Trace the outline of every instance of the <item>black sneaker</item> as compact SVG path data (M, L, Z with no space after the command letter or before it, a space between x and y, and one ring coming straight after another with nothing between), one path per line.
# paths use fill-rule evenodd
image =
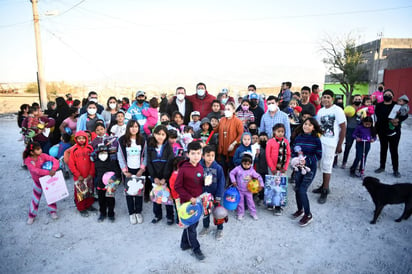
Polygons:
M377 169L373 172L377 173L381 173L385 171L385 168L381 168L381 167Z
M106 216L101 215L97 218L99 219L97 220L99 223L104 221L105 217Z
M323 188L322 184L321 186L313 190L312 189L312 193L320 194L322 192Z
M395 178L400 178L401 176L402 175L398 172L400 171L395 171L393 174Z
M108 218L111 223L114 223L115 221L115 217L113 216L109 216Z
M303 216L304 215L304 211L302 210L297 210L296 212L292 214L292 218L295 219Z
M155 224L162 220L162 218L156 218L156 217L152 219L151 223Z
M302 219L299 221L299 225L302 226L302 227L307 225L313 220L312 215L304 215Z
M197 259L200 261L204 260L205 258L205 257L201 250L194 252L193 254L196 258Z
M329 193L328 189L322 189L321 195L320 196L318 200L318 203L323 204L326 202L328 193Z
M284 210L280 207L275 207L273 215L274 214L276 216L281 216L283 211Z
M89 215L88 211L86 210L82 210L81 212L80 210L80 215L83 217L88 217Z
M173 225L174 223L173 219L167 219L167 225Z
M97 209L92 206L90 206L87 210L91 212L97 211Z
M350 173L350 177L355 178L353 177L357 177L356 176L355 170L352 170L351 168Z

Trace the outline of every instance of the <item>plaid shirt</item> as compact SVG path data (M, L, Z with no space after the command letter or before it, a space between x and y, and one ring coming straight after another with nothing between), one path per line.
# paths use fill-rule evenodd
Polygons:
M289 121L287 114L279 110L277 110L274 116L271 116L270 112L268 111L263 115L261 120L259 132L266 132L268 136L269 139L273 137L273 131L272 129L275 124L280 123L284 125L286 130L285 135L289 142L290 140L291 133Z

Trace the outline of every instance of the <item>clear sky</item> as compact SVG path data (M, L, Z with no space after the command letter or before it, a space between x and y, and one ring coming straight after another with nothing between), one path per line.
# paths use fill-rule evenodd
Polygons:
M321 41L326 35L337 36L350 32L360 35L360 42L368 42L378 38L377 34L382 32L385 38L412 38L412 0L381 1L371 0L324 1L230 0L184 1L150 0L40 0L38 4L41 15L49 11L60 11L58 16L42 16L40 24L45 68L45 76L47 81L93 81L110 85L134 85L142 89L163 90L172 90L177 86L185 86L189 91L193 91L197 82L203 81L213 93L222 88L243 89L252 82L259 87L279 86L281 81L290 81L299 86L323 82L326 69L322 61L322 54L319 50ZM0 0L0 82L18 82L35 81L37 71L31 3L27 0Z

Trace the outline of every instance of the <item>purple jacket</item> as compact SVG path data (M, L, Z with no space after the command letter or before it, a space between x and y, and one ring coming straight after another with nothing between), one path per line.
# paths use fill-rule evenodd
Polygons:
M230 181L232 182L236 182L238 190L243 192L248 191L247 186L249 180L244 177L249 176L253 178L257 178L259 182L261 187L264 187L264 183L261 176L253 169L253 167L247 170L243 169L242 165L239 165L230 172Z
M359 138L363 140L371 141L372 140L376 140L376 134L372 134L372 128L368 127L370 128L365 127L361 124L360 123L355 129L352 135L352 136L354 139Z

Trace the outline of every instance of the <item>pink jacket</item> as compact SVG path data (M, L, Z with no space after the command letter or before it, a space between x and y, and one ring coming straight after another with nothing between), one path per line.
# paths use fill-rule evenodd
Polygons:
M266 157L268 166L272 172L272 173L276 173L279 153L279 144L274 137L270 139L267 143L266 150ZM283 137L283 140L286 144L286 157L283 169L287 170L291 156L291 152L289 143L287 139Z
M158 110L155 108L150 108L146 109L142 109L142 111L141 111L144 116L146 116L147 120L146 124L151 127L153 127L157 124L158 120Z
M39 178L44 176L49 175L49 171L41 168L44 162L50 161L54 162L53 163L52 169L56 171L59 167L59 161L53 157L47 154L43 153L37 158L37 162L31 157L30 156L25 159L24 162L28 169L29 170L34 182L39 183Z

